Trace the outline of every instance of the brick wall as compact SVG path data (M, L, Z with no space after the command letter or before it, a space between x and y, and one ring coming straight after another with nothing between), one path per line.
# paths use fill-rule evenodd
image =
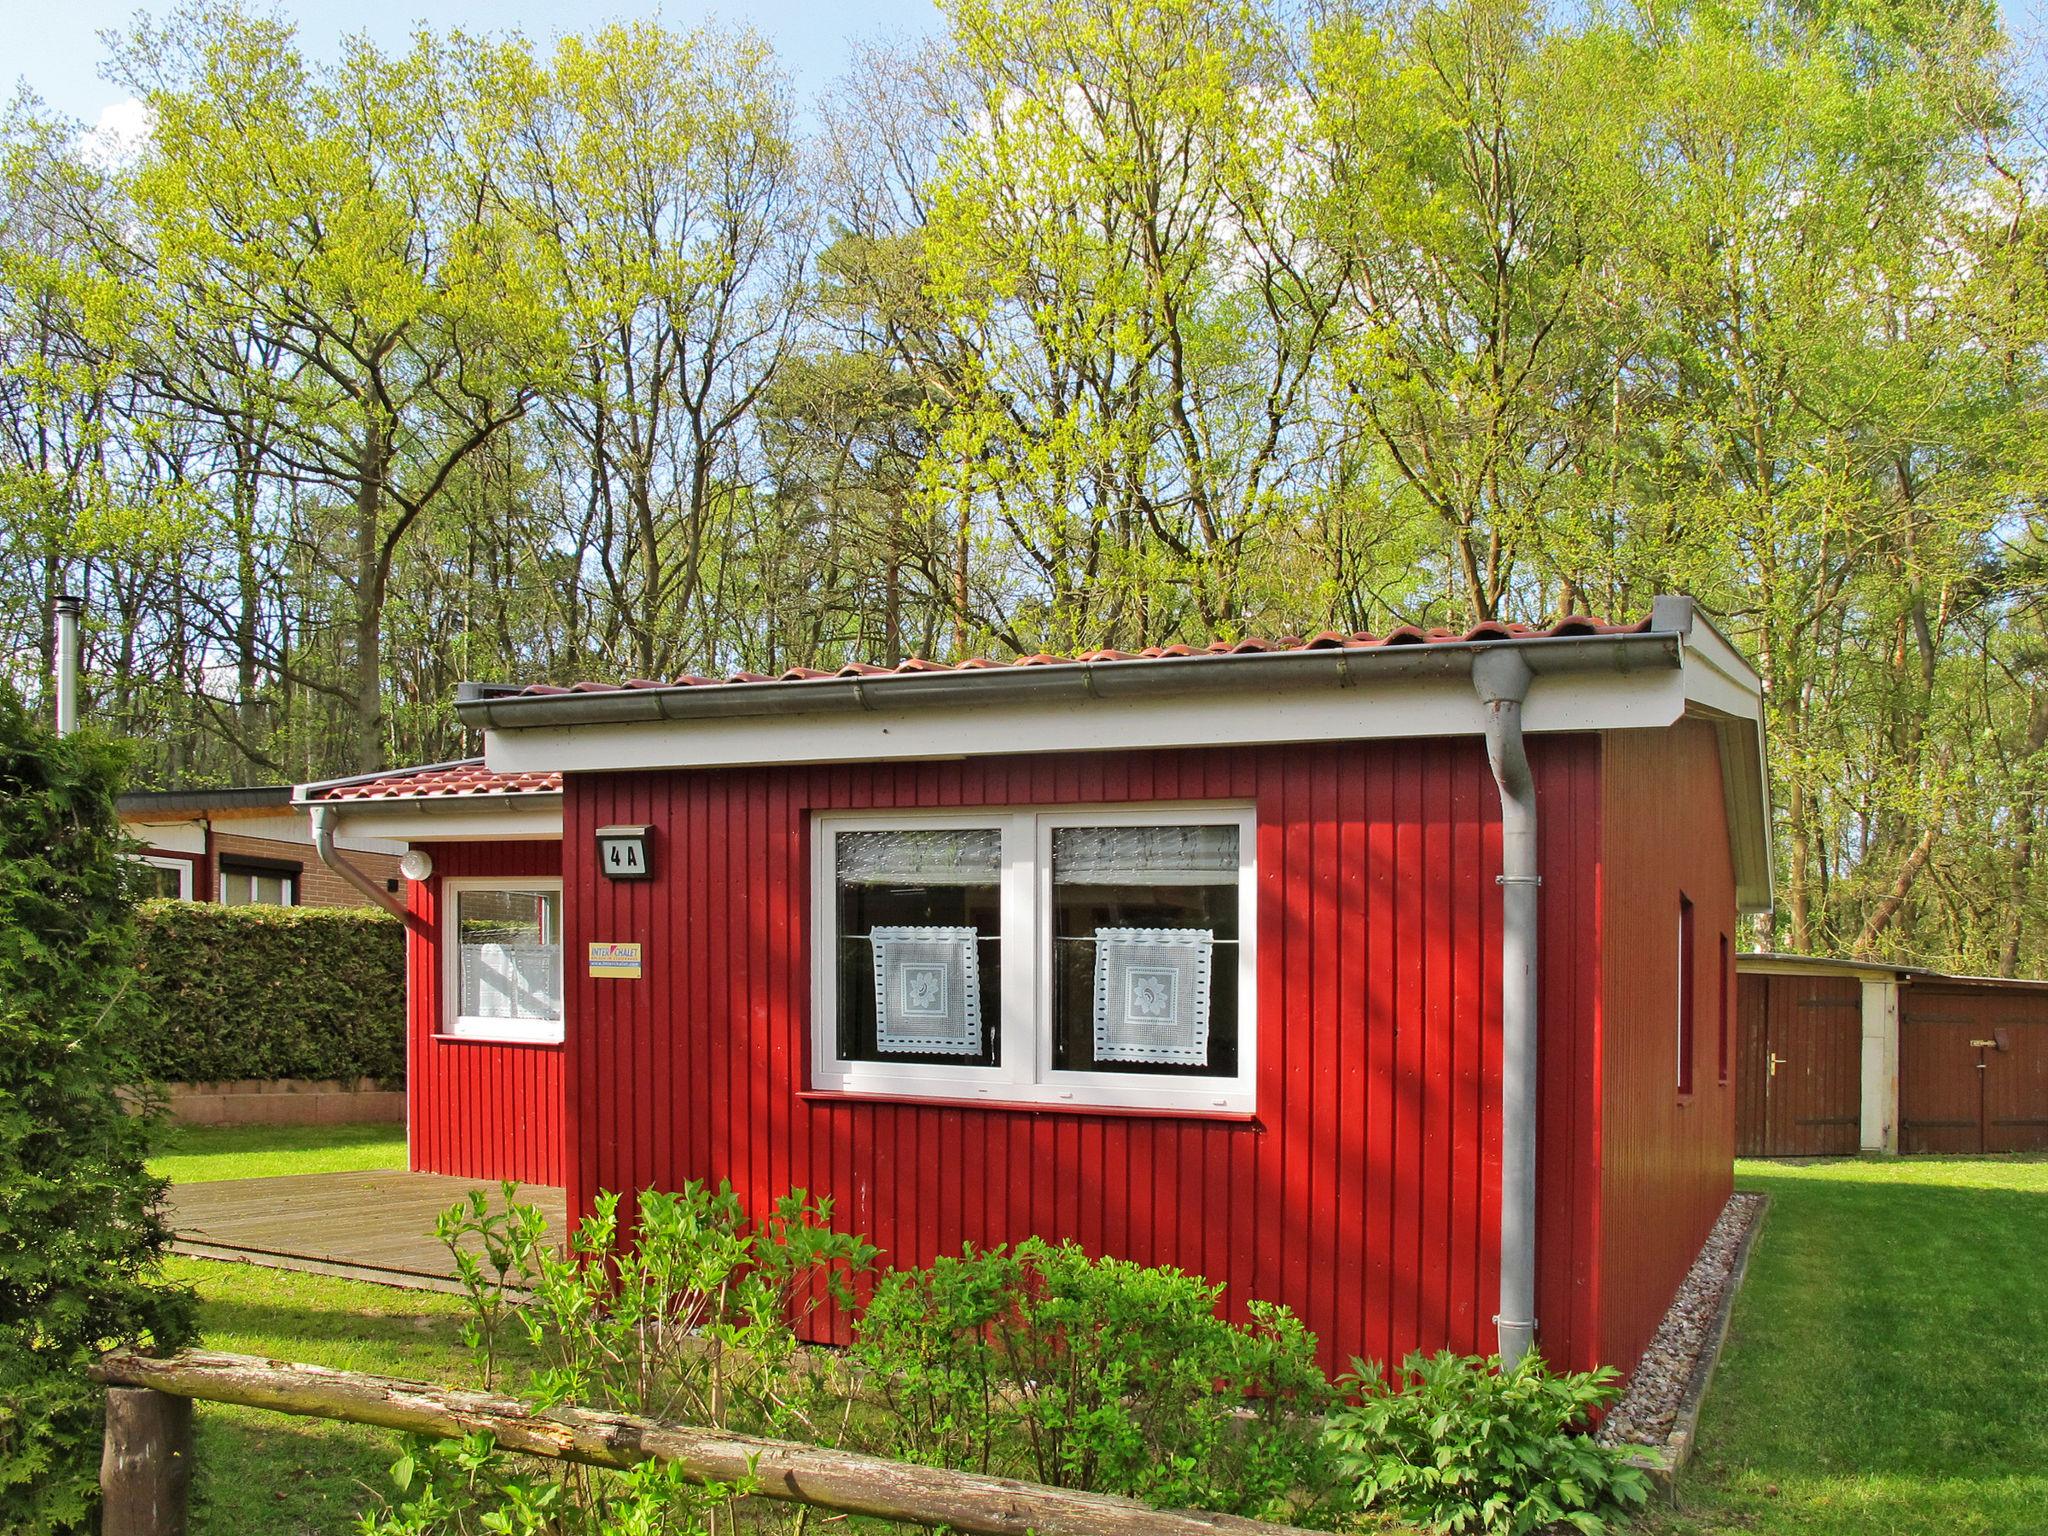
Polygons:
M299 863L297 904L305 906L360 906L369 904L363 894L321 863L311 844L250 837L224 831L216 824L212 839L215 861L240 855L253 859ZM398 878L398 858L387 854L340 850L340 856L375 880L384 882ZM217 886L199 895L217 896Z

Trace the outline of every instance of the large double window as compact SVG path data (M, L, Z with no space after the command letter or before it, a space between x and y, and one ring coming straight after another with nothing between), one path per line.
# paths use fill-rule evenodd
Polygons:
M1243 1113L1253 1109L1254 933L1253 816L1245 806L1198 806L1144 809L824 816L815 822L813 1085L819 1089L962 1099Z
M450 911L441 925L447 950L447 994L443 1032L460 1037L518 1042L554 1042L563 1039L563 955L561 889L559 880L501 880L444 880L441 894Z

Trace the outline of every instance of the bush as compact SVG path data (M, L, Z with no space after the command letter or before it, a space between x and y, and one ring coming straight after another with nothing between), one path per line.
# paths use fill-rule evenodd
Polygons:
M149 1079L168 1083L252 1078L369 1079L402 1081L405 1058L405 950L402 925L392 915L371 909L290 908L151 901L140 907L137 963L147 1024L141 1032L140 1063Z
M679 1193L644 1192L627 1242L615 1195L603 1194L562 1252L537 1208L517 1202L509 1182L496 1204L481 1190L443 1214L436 1231L453 1255L472 1309L467 1335L486 1387L495 1383L505 1331L518 1327L539 1359L524 1397L542 1411L567 1403L737 1431L829 1444L845 1426L844 1402L821 1361L806 1358L796 1342L801 1319L829 1298L850 1306L849 1277L867 1269L877 1251L857 1237L833 1231L831 1204L792 1190L765 1219L751 1219L730 1187L689 1183ZM361 1522L366 1536L457 1536L544 1531L564 1536L689 1536L714 1530L761 1529L773 1521L757 1512L742 1528L733 1507L754 1489L752 1481L696 1487L674 1467L649 1463L623 1474L569 1466L523 1470L481 1436L454 1443L416 1442L392 1469L400 1498Z
M1609 1368L1581 1374L1554 1374L1533 1351L1506 1372L1492 1360L1442 1353L1429 1357L1411 1355L1391 1382L1376 1367L1362 1364L1353 1378L1361 1400L1332 1414L1327 1432L1339 1477L1348 1484L1356 1506L1422 1524L1432 1531L1512 1536L1561 1524L1592 1536L1607 1529L1608 1520L1644 1503L1649 1485L1641 1472L1622 1463L1624 1453L1579 1434L1589 1414L1617 1395L1617 1375Z
M144 1032L129 962L133 937L123 839L113 807L124 758L113 743L93 732L56 740L0 689L0 1529L18 1536L80 1528L94 1507L101 1398L81 1372L98 1348L120 1341L180 1345L190 1330L187 1299L158 1280L157 1266L167 1235L155 1211L163 1186L144 1171L150 1120L126 1112L117 1087L139 1079L133 1044Z
M1249 1326L1233 1326L1215 1315L1222 1288L1172 1269L1090 1257L1078 1247L1032 1239L1012 1250L969 1251L925 1269L883 1276L858 1326L855 1353L886 1413L885 1451L905 1459L1141 1498L1157 1505L1303 1518L1298 1496L1319 1484L1317 1416L1326 1405L1329 1386L1314 1362L1314 1339L1286 1308L1253 1302Z

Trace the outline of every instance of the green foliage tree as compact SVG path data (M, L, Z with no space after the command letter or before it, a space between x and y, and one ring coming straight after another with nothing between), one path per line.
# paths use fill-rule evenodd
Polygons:
M1990 0L1686 0L1558 12L1506 0L1387 0L1299 11L1266 1L955 0L949 36L916 49L862 49L810 135L769 50L744 32L608 26L540 51L521 40L424 33L399 55L357 44L318 67L284 25L229 8L193 8L130 36L115 62L152 111L134 144L109 147L23 103L7 121L0 227L0 630L21 681L47 668L49 591L87 591L91 704L147 744L142 772L156 784L316 778L396 753L430 761L472 751L447 709L454 681L738 671L1512 618L1639 614L1657 591L1692 592L1764 670L1779 823L1781 914L1760 942L2009 972L2048 968L2048 880L2037 856L2048 750L2042 407L2048 349L2047 138Z
M98 732L57 739L35 723L12 692L0 691L0 1527L25 1535L82 1529L95 1503L100 1395L81 1372L98 1348L123 1340L177 1347L190 1330L185 1296L162 1282L156 1270L167 1236L156 1211L163 1185L144 1171L151 1120L130 1111L119 1090L138 1080L133 1046L139 1000L130 982L131 880L113 804L126 754Z

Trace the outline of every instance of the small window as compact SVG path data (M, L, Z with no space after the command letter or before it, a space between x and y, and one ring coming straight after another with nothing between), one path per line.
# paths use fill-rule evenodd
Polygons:
M1052 831L1054 992L1053 1001L1053 1065L1060 1070L1235 1076L1237 1064L1236 988L1213 981L1234 976L1238 931L1238 828L1233 825L1063 826Z
M193 864L189 860L157 855L134 855L137 899L192 899Z
M225 905L259 905L292 906L297 900L298 867L286 864L223 858L220 862L218 900Z
M1677 1087L1680 1094L1689 1095L1694 1091L1695 1007L1694 910L1690 900L1681 893L1679 901L1677 998Z
M1245 807L1162 808L819 818L813 1086L825 1089L985 1100L1246 1112L1252 1108L1251 812Z
M556 882L480 882L468 883L443 882L449 909L446 925L455 937L449 951L451 1003L448 1033L475 1038L529 1041L559 1041L563 1034L563 965L560 885Z
M1001 910L1002 832L993 827L847 830L835 834L839 966L838 1053L844 1061L998 1066L1001 1059Z
M1723 933L1719 937L1719 983L1717 1029L1717 1082L1725 1087L1729 1079L1731 1014L1731 993L1734 974L1729 936Z

